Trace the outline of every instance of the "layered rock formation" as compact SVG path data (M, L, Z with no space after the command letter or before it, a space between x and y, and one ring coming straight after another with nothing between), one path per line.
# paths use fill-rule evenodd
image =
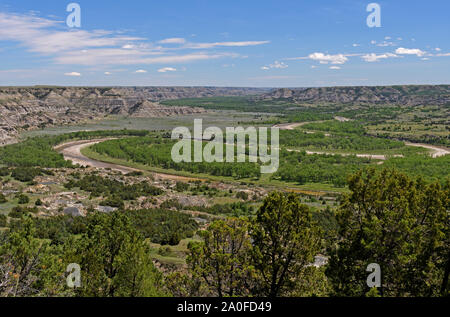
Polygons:
M416 86L390 86L368 87L333 87L313 88L291 89L284 88L271 91L258 97L259 100L281 100L285 99L297 103L324 103L347 104L384 104L409 106L426 105L450 105L450 85L420 85Z
M120 115L136 117L157 117L205 112L201 108L161 106L158 101L170 99L219 96L236 96L259 93L259 89L235 88L189 87L112 87L108 88L88 87L0 87L0 145L14 142L15 138L20 130L24 130L52 125L71 124L86 120L98 119L111 115Z

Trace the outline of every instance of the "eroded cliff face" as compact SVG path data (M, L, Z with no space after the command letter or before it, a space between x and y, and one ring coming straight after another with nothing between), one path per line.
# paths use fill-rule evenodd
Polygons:
M384 104L408 106L427 105L450 105L450 85L422 85L412 86L406 85L404 86L353 87L332 87L314 88L292 89L283 88L274 90L269 93L261 95L258 99L263 100L277 100L284 99L298 103L319 103L352 104Z
M198 113L204 112L203 108L179 107L161 106L157 101L171 99L205 97L212 96L237 96L258 93L258 90L234 88L190 87L127 87L107 88L85 87L10 87L0 88L0 145L14 142L19 131L52 125L72 124L87 120L100 119L110 115L120 115L136 117L157 117Z

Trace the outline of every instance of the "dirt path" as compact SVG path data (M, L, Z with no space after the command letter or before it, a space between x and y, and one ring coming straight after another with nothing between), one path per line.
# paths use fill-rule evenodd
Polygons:
M434 158L440 157L443 156L450 154L450 150L442 147L432 146L434 145L423 144L407 142L406 141L405 145L409 146L426 148L427 149L431 150L431 151L430 155Z
M274 125L273 128L278 128L281 130L293 130L298 127L306 125L312 123L322 123L326 121L324 120L320 120L318 121L299 122L295 123L285 123ZM314 132L306 132L309 133L316 133Z
M348 122L353 120L344 117L338 116L334 117L335 120L342 122Z
M67 160L71 160L74 164L78 164L82 166L87 166L96 168L109 169L120 172L126 174L135 171L141 171L137 169L117 164L103 162L89 158L82 154L81 151L82 149L98 143L114 139L115 138L105 138L103 139L87 140L75 141L62 144L54 148L57 151L63 154L64 158ZM206 181L206 179L188 177L168 174L154 172L153 174L156 178L161 179L165 179L179 181L184 181L184 182L200 180L201 181Z
M356 157L363 158L367 158L377 160L387 160L388 156L384 155L370 154L354 154L338 153L334 153L315 151L304 151L309 155L317 154L322 155L336 155L347 156L356 155ZM302 150L287 149L288 152L301 152ZM402 155L394 155L391 157L405 157Z
M108 169L108 168L115 171L118 171L124 174L139 170L124 166L103 162L88 158L81 153L82 149L101 142L107 141L113 138L106 138L108 139L85 140L69 142L58 146L53 149L63 154L64 158L67 160L71 160L74 164L78 164L82 166L88 166L97 168Z
M304 122L302 123L286 123L274 125L273 128L279 128L281 130L293 130L298 127L306 124L310 122Z
M338 155L347 156L356 155L356 157L363 158L367 158L377 160L387 160L387 156L386 155L370 154L339 154L338 152ZM332 155L336 155L336 153L317 152L307 151L305 152L308 154L319 154ZM394 155L391 157L405 157L402 155Z

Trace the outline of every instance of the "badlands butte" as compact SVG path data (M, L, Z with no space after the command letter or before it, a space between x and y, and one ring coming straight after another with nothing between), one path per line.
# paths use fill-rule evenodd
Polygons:
M262 93L262 89L239 88L191 87L61 87L0 87L0 145L14 143L20 131L38 128L42 128L54 125L73 124L89 120L101 119L111 115L118 115L134 117L164 117L172 115L179 115L205 112L202 108L190 107L171 107L160 105L159 101L164 100L221 96L239 96Z
M162 117L177 115L201 113L205 111L202 107L182 106L171 106L160 104L161 101L190 98L218 97L223 96L253 96L254 102L278 102L283 101L307 107L317 104L352 105L356 106L365 105L410 107L431 106L440 106L448 115L450 107L450 85L419 85L415 86L346 87L261 89L257 88L183 87L27 87L0 87L0 145L14 143L21 131L46 127L54 125L74 124L89 120L101 119L113 115L136 117Z
M261 95L258 99L263 100L286 100L296 103L306 103L310 102L315 103L324 102L336 104L385 104L404 106L427 106L432 105L434 106L443 105L448 108L450 105L450 85L405 85L403 86L377 86L371 87L367 86L343 87L301 88L295 89L283 88L274 90L269 93Z

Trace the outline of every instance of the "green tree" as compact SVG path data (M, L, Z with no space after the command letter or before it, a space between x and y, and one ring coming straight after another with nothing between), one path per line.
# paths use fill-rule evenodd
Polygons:
M79 242L72 257L74 263L79 263L82 269L82 287L76 291L79 296L98 297L115 297L160 296L167 295L162 291L161 282L162 276L156 270L149 256L149 249L143 238L133 227L127 215L122 212L115 212L110 214L95 213L87 217L89 221L86 230Z
M6 203L7 201L6 197L1 193L0 194L0 204Z
M263 205L258 211L251 232L254 248L253 260L260 275L261 283L257 294L273 297L289 294L295 286L300 276L314 260L314 256L319 253L321 245L320 231L317 225L312 221L311 213L307 205L302 205L297 195L274 192L265 199Z
M0 227L6 227L7 225L7 216L2 214L0 214Z
M325 274L325 267L315 267L314 264L306 267L296 279L296 283L294 287L287 295L297 297L322 297L329 296L331 292L331 286Z
M199 233L205 242L199 243L190 243L189 248L190 254L187 261L193 280L200 281L204 284L206 294L210 296L247 296L250 294L251 284L255 277L253 268L250 264L251 260L250 256L251 244L250 238L248 234L248 228L249 224L247 220L236 218L229 218L226 220L220 220L215 222L206 230Z
M438 183L427 184L420 179L412 179L394 170L384 170L377 174L373 168L366 171L361 171L349 178L350 193L345 196L337 212L339 228L337 243L332 249L327 275L332 282L336 295L345 296L363 296L369 292L373 293L366 284L368 263L379 263L381 270L382 284L378 291L381 296L432 296L440 294L445 276L444 268L448 263L448 238L449 216L448 189L444 191Z
M236 198L244 200L248 200L248 193L244 192L245 191L241 191L236 194Z
M178 297L200 297L211 296L208 287L205 286L202 280L198 278L193 278L190 274L185 274L181 272L172 272L166 276L165 281L165 286L173 296Z
M183 192L188 190L189 188L189 184L182 182L177 182L175 188L176 191L179 192Z
M0 244L0 296L10 297L11 296L62 296L71 294L65 289L64 270L63 262L61 259L61 254L58 249L53 249L48 242L34 238L35 230L32 219L24 216L22 225L20 229L0 238L4 240Z
M29 203L29 197L24 194L19 194L18 197L18 203L21 204L25 204Z
M441 268L440 268L443 273L441 285L440 290L440 295L449 297L450 293L450 281L449 277L450 273L450 218L448 215L447 217L444 230L445 234L445 240L444 244L440 246L439 252L443 255L444 259L441 263ZM450 208L450 179L447 179L444 189L443 198L445 208L447 211L447 215Z

